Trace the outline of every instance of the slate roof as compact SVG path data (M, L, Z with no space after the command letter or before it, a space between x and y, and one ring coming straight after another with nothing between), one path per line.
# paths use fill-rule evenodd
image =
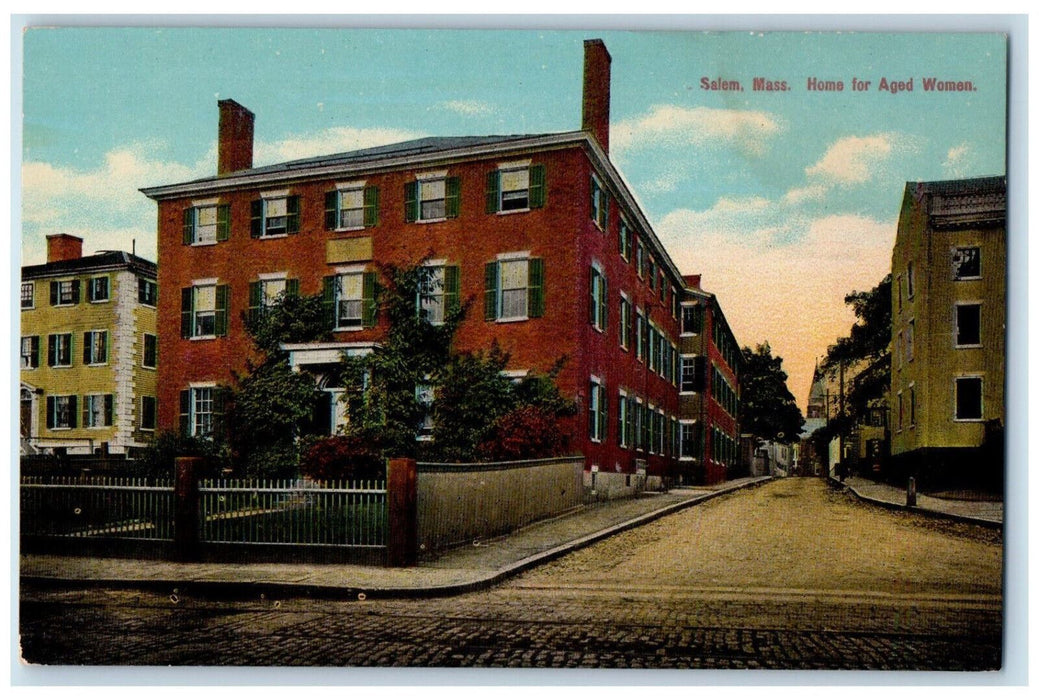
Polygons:
M157 272L157 267L155 263L123 251L103 251L96 254L79 258L22 267L22 279L30 279L105 270L125 268L142 275L154 278Z

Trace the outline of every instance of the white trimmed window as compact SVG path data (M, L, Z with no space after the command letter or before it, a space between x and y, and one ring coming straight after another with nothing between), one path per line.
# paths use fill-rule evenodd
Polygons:
M105 330L93 330L84 333L83 342L83 362L87 365L102 365L107 363L108 359L108 332Z
M441 172L419 175L415 181L405 183L405 221L410 222L434 222L457 217L459 212L460 188L460 179L456 177L446 177L446 170Z
M155 334L143 333L143 342L142 365L144 368L155 369L157 366L158 348L157 343L157 337Z
M22 310L34 308L34 290L35 286L33 282L23 282L21 285L21 291L20 295L21 299L20 305Z
M77 395L56 395L47 397L47 429L70 429L76 427L77 402Z
M981 278L981 249L977 246L970 247L958 247L953 249L952 254L952 271L954 280L972 280Z
M607 402L605 387L599 379L592 377L589 383L589 437L594 442L602 442L606 436L607 421L608 417Z
M502 254L497 261L485 264L485 320L510 321L518 321L541 317L544 312L544 291L543 287L544 271L542 259L528 257L524 254Z
M609 196L607 192L602 186L597 178L593 176L591 179L590 191L591 197L591 217L599 229L605 232L608 226Z
M79 303L79 290L80 284L79 280L52 281L50 287L51 305L56 306L73 305Z
M21 337L20 348L20 368L23 370L35 369L39 367L39 336L25 336Z
M106 302L110 300L109 289L109 276L100 276L91 278L87 281L87 296L89 302L94 303Z
M72 333L63 333L61 334L52 334L48 336L48 367L70 367L72 354Z
M963 303L955 305L955 347L977 347L981 345L981 303Z
M141 402L140 425L140 430L153 431L156 429L157 421L157 401L156 397L148 396L141 396Z
M362 327L363 309L363 273L340 274L336 278L336 327L346 329Z
M299 229L300 197L296 195L292 196L278 192L264 194L261 199L254 200L251 204L250 235L254 238L276 237L297 233Z
M631 302L622 294L620 299L619 316L619 340L621 348L627 351L630 347L631 341L631 328L632 324L631 317Z
M95 394L83 396L83 428L95 428L111 426L113 421L113 394Z
M486 213L503 213L528 210L542 207L544 203L544 166L540 165L531 166L528 162L504 163L498 169L488 173L486 187Z
M183 244L188 245L207 245L228 239L230 228L230 206L213 203L205 203L184 209L183 232Z
M590 270L590 322L596 330L605 331L607 324L607 280L602 271L594 266Z

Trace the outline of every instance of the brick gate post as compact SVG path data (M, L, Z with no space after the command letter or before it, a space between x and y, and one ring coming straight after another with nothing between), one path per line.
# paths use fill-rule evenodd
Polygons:
M197 476L202 459L198 457L177 457L175 461L176 467L176 477L174 495L174 556L179 561L199 561L200 554L199 494Z
M387 563L391 566L405 567L414 565L416 557L417 543L417 469L415 459L400 458L387 460L387 502L388 509Z

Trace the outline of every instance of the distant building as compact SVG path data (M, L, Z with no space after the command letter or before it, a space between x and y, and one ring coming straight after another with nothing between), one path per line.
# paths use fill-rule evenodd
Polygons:
M680 368L679 418L681 433L678 478L679 483L716 483L732 476L743 461L740 456L739 405L741 350L722 312L716 296L701 289L701 275L686 275L681 305L681 332L679 338Z
M125 252L104 252L82 257L82 239L64 233L47 236L48 263L23 267L21 284L20 393L20 430L23 455L60 448L70 454L104 451L121 455L147 444L156 429L156 375L158 363L156 325L156 264Z
M1001 445L1004 420L1006 269L1006 179L1002 177L934 182L911 182L906 185L892 257L891 453L896 468L947 479L962 477L996 483L1002 478Z

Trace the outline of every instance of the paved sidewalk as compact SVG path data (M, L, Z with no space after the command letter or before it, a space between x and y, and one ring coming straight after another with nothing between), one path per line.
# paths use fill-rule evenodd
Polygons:
M182 594L189 591L198 594L339 597L403 597L451 595L481 588L609 536L729 492L770 481L770 477L742 478L709 487L677 488L667 493L647 493L639 497L588 505L554 519L538 522L502 537L457 548L410 568L351 565L199 563L182 563L157 560L27 555L20 556L22 582L44 585L145 588Z
M919 512L991 526L1001 527L1003 523L1003 501L993 501L958 500L932 497L918 493L916 507L906 507L906 490L860 477L848 477L842 484L847 487L859 498L887 506L897 507L915 512Z

